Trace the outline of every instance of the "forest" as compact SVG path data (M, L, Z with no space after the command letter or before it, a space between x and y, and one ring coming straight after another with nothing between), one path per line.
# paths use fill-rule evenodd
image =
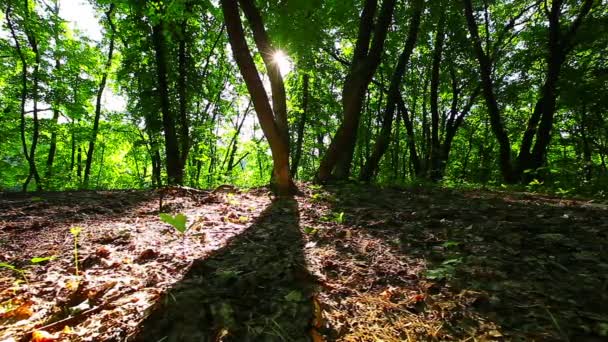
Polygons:
M601 341L608 338L608 272L608 0L0 0L0 341Z

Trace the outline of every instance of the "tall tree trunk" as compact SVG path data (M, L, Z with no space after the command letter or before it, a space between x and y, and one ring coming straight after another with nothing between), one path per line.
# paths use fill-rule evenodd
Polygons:
M74 170L75 161L76 145L75 136L75 132L74 119L72 119L70 127L71 133L71 151L70 166L69 171L70 169L70 177L68 178L72 179L73 170Z
M274 164L274 179L278 195L289 195L294 193L295 189L289 170L289 153L285 93L282 79L278 65L272 62L272 55L274 50L271 46L265 31L262 20L253 3L249 0L243 0L239 1L251 26L258 49L261 53L270 79L274 106L272 108L247 44L243 27L239 13L239 8L236 0L221 0L226 26L234 57L244 79L249 92L263 132L270 146Z
M454 95L457 99L453 101L450 117L445 126L445 135L443 143L441 145L441 150L438 163L438 167L437 180L440 180L444 177L452 146L453 140L461 125L475 103L478 96L481 90L482 89L478 86L473 92L465 106L461 110L458 114L457 101L458 96L456 91L454 89Z
M439 135L440 118L439 111L439 98L440 76L440 71L445 34L445 14L442 12L437 26L435 38L431 75L430 104L431 110L431 144L429 166L429 176L431 180L436 181L440 179L440 169L441 149Z
M511 157L511 143L503 123L500 110L498 104L494 90L494 82L492 78L492 64L489 56L483 49L474 14L471 0L464 0L465 15L469 32L471 37L475 54L479 64L482 89L489 115L491 127L499 145L499 160L502 177L506 183L513 183L518 180L514 173Z
M362 170L360 178L363 181L369 182L377 171L379 163L389 145L395 109L400 98L400 87L411 55L416 43L424 4L424 0L417 0L413 4L414 8L405 45L400 55L392 77L388 92L386 108L385 107L381 130L376 142L372 153Z
M585 181L591 181L592 177L593 168L592 157L592 152L587 131L587 111L586 104L583 103L580 115L580 133L582 142L583 156L583 168L585 175Z
M115 29L112 19L114 7L114 3L111 3L106 15L108 23L110 27L110 37L108 54L101 80L98 89L96 100L95 114L92 132L87 152L84 174L84 180L83 184L85 189L89 187L89 181L96 140L99 129L99 125L101 113L101 105L103 93L105 88L109 71L111 67L114 49Z
M302 90L303 94L302 103L302 112L300 117L298 121L297 132L297 140L295 149L295 153L292 160L291 169L291 173L293 177L297 177L297 172L302 153L305 129L308 111L309 93L309 77L310 77L308 73L304 73L302 77Z
M332 180L343 180L349 177L364 97L368 86L380 62L384 44L388 29L391 22L396 0L383 0L377 21L374 25L374 19L377 8L377 0L366 0L361 16L357 41L350 69L345 81L342 96L343 120L322 160L316 177L318 182L326 182Z
M540 102L542 103L542 113L534 146L532 152L532 168L536 169L544 165L546 157L547 148L551 138L551 132L553 125L554 116L556 111L557 93L558 82L562 66L565 61L568 54L572 49L575 43L574 37L593 5L594 0L585 0L580 10L578 15L571 26L565 34L562 34L560 23L562 0L554 0L549 15L549 53L547 57L547 79L545 84Z
M20 134L23 152L29 167L28 182L31 177L32 171L32 164L28 150L28 147L26 139L26 114L25 106L27 98L27 72L28 64L16 34L14 26L11 17L11 6L7 6L5 13L8 26L15 44L16 49L21 62L21 90L20 113ZM23 187L23 192L27 191L27 183Z
M179 42L178 49L178 80L177 84L179 100L179 121L180 135L179 137L181 142L180 167L183 175L190 148L189 126L190 126L187 112L189 103L187 91L187 52L186 50L187 24L186 20L182 20L182 36Z
M25 0L25 17L26 23L25 32L31 48L34 53L35 61L32 73L32 86L33 116L33 124L32 141L30 147L29 157L30 173L23 186L23 190L26 191L30 180L32 177L35 179L37 191L43 190L42 189L41 179L38 172L36 164L36 150L39 138L39 124L38 111L39 89L39 73L41 61L41 56L34 30L29 26L27 20L29 20L29 9L28 0Z
M410 163L412 166L414 175L418 177L422 174L422 169L420 163L420 159L417 152L416 145L416 140L412 118L410 116L406 107L402 100L399 100L398 103L401 115L406 129L408 146L410 157Z
M183 183L183 170L181 166L181 157L177 135L174 115L172 111L169 97L167 68L169 64L167 59L166 50L165 34L164 30L165 24L161 19L152 29L152 37L155 53L156 68L158 91L162 116L162 122L164 133L165 142L166 164L168 183L172 185Z
M47 158L45 176L45 182L49 185L53 174L53 167L57 146L57 134L59 114L57 94L54 96L53 111L53 115L51 123L51 138L49 150ZM55 24L54 31L54 38L56 49L58 49L59 41L59 16L59 8L58 1L56 0L53 12ZM55 53L55 71L59 71L61 67L60 59L57 50Z
M234 161L236 153L238 149L238 142L241 131L249 111L251 105L251 101L250 101L244 111L241 119L237 118L236 126L235 128L235 132L228 146L227 150L226 155L222 163L222 167L227 164L226 169L226 173L229 174L232 172L234 165Z

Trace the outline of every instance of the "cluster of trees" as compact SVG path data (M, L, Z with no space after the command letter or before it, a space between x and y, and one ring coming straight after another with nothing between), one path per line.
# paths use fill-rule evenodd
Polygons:
M608 58L608 5L605 0L347 0L333 1L311 0L233 0L207 1L175 0L91 0L104 31L102 41L94 42L70 30L59 14L61 0L19 0L2 4L4 34L0 35L0 87L1 133L0 187L15 186L58 189L67 188L157 186L164 183L207 186L226 181L257 184L271 180L281 194L295 191L293 178L330 182L355 178L367 182L400 183L415 179L511 183L547 182L565 188L607 182L608 130ZM104 108L104 93L120 94L127 99L127 108L116 112ZM289 55L294 69L283 75L278 57L283 51Z

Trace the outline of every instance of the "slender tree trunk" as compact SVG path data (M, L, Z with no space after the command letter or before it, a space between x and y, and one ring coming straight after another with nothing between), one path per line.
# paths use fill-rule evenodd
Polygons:
M304 134L306 123L308 110L309 94L309 74L305 73L302 77L302 90L303 94L302 103L302 113L298 121L297 134L297 139L295 151L292 162L291 167L291 174L295 177L297 177L297 173L302 153L303 144L304 138Z
M166 166L169 185L183 184L183 170L181 166L181 157L176 129L174 114L171 109L171 105L169 95L167 73L168 62L166 52L166 46L164 28L165 25L163 21L159 21L152 29L152 37L155 53L158 93L160 103L165 141L166 161Z
M534 146L532 152L532 161L531 165L533 169L537 169L545 164L547 149L550 142L555 112L556 112L557 90L559 78L562 66L566 59L567 55L571 50L574 45L574 36L585 18L593 6L594 0L585 0L576 19L564 36L561 32L560 22L561 12L562 0L556 0L552 2L552 6L549 16L549 53L547 62L548 66L547 79L543 91L541 100L542 106L542 113Z
M475 132L472 128L469 136L468 143L467 151L466 151L462 165L462 169L460 173L461 175L460 177L462 181L466 180L467 174L467 170L471 153L472 152L473 144L474 132Z
M413 168L414 174L417 177L421 175L422 169L420 164L420 160L417 152L416 145L416 140L413 122L409 115L406 107L402 100L399 100L398 103L400 109L399 112L401 113L405 128L406 128L407 138L408 147L410 156L410 162Z
M392 76L387 98L387 103L385 108L381 130L376 142L372 153L362 170L360 178L363 181L369 182L377 171L379 163L389 145L395 109L401 97L400 93L400 89L404 74L411 55L416 43L420 24L421 16L425 2L421 0L417 0L414 4L414 11L410 21L408 34L405 45L399 59Z
M183 175L190 148L189 126L190 126L187 112L189 101L187 90L187 68L188 64L187 59L186 43L187 35L187 24L186 20L182 20L182 36L179 42L178 49L178 80L177 84L179 100L179 121L181 148L180 163L181 172Z
M445 14L442 12L437 26L435 38L431 76L430 103L431 111L431 143L429 163L429 176L431 180L438 181L441 177L440 165L441 153L441 149L439 135L439 117L439 98L440 76L440 71L445 34Z
M439 165L437 177L439 181L444 177L452 146L453 140L455 137L466 116L467 116L479 95L481 88L477 87L470 96L469 100L459 114L456 114L456 108L454 108L453 116L448 120L445 130L445 137L441 147L441 152L439 158Z
M77 159L77 174L78 182L81 183L82 183L82 150L81 146L78 146Z
M33 175L34 180L35 179L37 192L43 189L42 188L41 179L38 172L36 164L36 150L39 138L39 124L38 111L39 89L39 72L41 61L41 55L38 46L37 39L30 27L26 27L26 35L35 57L35 62L32 74L32 81L33 85L32 89L33 111L33 128L32 141L29 154L30 158L29 162L30 164L30 174L23 187L26 192L29 181ZM26 0L25 3L26 13L26 17L29 16L28 1Z
M241 122L237 122L237 126L234 134L228 147L227 155L224 159L223 166L227 161L226 173L230 174L232 172L234 165L234 161L236 153L238 149L238 143L240 134L244 123L249 112L249 107L250 109L251 101L246 108L240 121Z
M494 82L492 78L492 64L489 56L484 50L482 46L477 24L474 14L471 0L464 0L465 15L469 32L471 37L475 54L479 64L482 89L486 104L489 114L491 127L499 145L499 160L502 177L506 183L513 183L518 180L514 173L511 158L511 143L503 123L500 110L498 104L494 90Z
M53 111L53 115L51 123L51 138L49 150L46 164L45 181L48 185L50 183L53 173L53 167L57 146L57 134L59 114L58 105L58 100L56 95L54 96ZM60 28L58 27L59 19L59 10L58 1L55 1L54 12L54 19L55 23L54 32L54 40L56 45L56 49L58 49L59 39L59 32ZM58 53L59 52L55 52L55 71L59 71L61 67L60 59Z
M349 73L345 81L342 96L343 120L322 160L316 177L318 182L326 182L332 180L344 180L349 177L363 102L366 91L380 62L385 39L387 34L388 28L392 20L393 12L396 0L383 0L377 21L374 25L374 19L377 8L377 0L366 0L361 16L357 41Z
M585 175L585 179L590 182L592 178L593 167L592 158L592 152L587 131L587 109L584 103L581 110L580 119L580 133L582 142L583 156L583 168Z
M97 177L95 188L99 188L99 184L101 177L102 172L104 164L105 145L105 144L102 143L101 150L101 157L100 164Z
M31 165L26 138L26 124L25 107L27 96L27 71L28 65L16 34L15 29L11 17L11 7L7 6L5 14L8 26L15 44L15 46L21 62L21 90L20 113L20 134L23 152L29 168L28 180L31 176ZM27 183L23 188L23 192L27 191Z
M92 132L87 152L84 174L84 188L88 188L90 175L96 140L99 129L99 125L101 114L101 103L103 94L106 84L109 71L111 66L114 49L115 29L112 19L114 7L112 2L107 12L105 13L110 27L110 38L108 54L103 74L98 89L96 100L95 114Z
M70 179L72 179L73 170L74 170L75 161L76 145L75 136L75 132L74 119L72 119L71 126L71 150L70 169L69 167L70 173Z
M285 96L283 82L278 65L272 62L272 55L275 50L271 46L265 31L262 20L253 3L249 0L239 0L252 29L255 41L264 61L271 82L273 107L271 105L248 47L236 0L221 0L224 16L233 54L248 89L262 129L271 149L274 165L274 177L278 195L289 195L295 192L295 186L292 181L289 170L289 151Z

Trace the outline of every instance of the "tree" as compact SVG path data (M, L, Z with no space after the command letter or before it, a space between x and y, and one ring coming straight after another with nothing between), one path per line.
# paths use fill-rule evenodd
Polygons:
M343 120L322 160L318 170L317 180L321 182L332 180L343 180L349 177L361 114L361 110L367 88L377 68L380 63L385 39L391 22L396 0L383 0L376 23L374 19L378 5L376 0L365 0L359 23L358 35L348 75L347 75L342 92L342 98Z
M269 143L273 158L274 165L273 169L277 191L281 195L288 195L294 192L295 186L291 178L289 167L289 157L288 130L286 112L286 101L283 82L278 65L271 60L276 50L271 45L263 25L262 18L251 0L223 0L221 2L230 42L235 60L240 70L249 92L262 129ZM239 12L239 3L250 24L256 45L261 54L270 80L272 92L272 108L247 44Z

